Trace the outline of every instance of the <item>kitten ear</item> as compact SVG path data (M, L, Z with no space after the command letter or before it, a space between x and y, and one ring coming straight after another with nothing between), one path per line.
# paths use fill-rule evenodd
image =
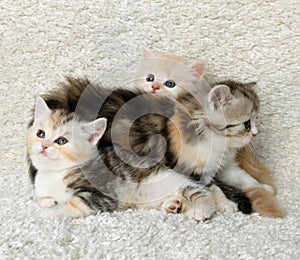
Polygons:
M49 116L51 112L51 110L48 106L44 99L42 97L38 97L36 101L35 109L34 122L36 122L40 120L46 116Z
M212 88L209 94L209 103L212 104L213 104L215 110L217 110L225 106L233 97L231 93L230 92L230 88L226 85L216 85L216 86Z
M88 139L90 143L94 146L97 145L98 142L103 135L106 129L107 123L107 119L105 118L100 118L91 122L83 124L81 127L81 130L86 133L88 134Z
M155 55L149 48L145 48L143 54L144 58L154 58L155 56Z
M204 68L204 64L202 63L196 63L192 65L191 68L192 68L194 72L194 76L198 79L201 79L204 75L205 71Z

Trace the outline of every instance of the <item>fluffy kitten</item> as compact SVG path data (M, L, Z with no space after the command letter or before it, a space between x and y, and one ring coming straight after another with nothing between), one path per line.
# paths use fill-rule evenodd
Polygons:
M76 109L76 113L80 114L84 118L91 120L94 116L105 117L108 119L108 129L99 143L100 147L112 142L122 144L122 146L130 149L130 143L136 144L134 151L140 151L147 147L147 151L143 154L138 154L145 156L154 163L167 164L165 154L167 147L165 140L168 140L167 131L169 119L173 117L175 110L175 103L170 99L161 95L148 95L135 89L135 92L122 89L117 89L113 91L91 83L87 80L83 79L70 79L59 88L52 90L44 97L52 108L64 108L73 111ZM248 200L239 190L228 187L222 183L217 183L230 199L238 203L241 210L245 213L250 213L251 206ZM226 198L219 189L215 187L212 192L216 197L217 206L220 211L231 211L236 209L236 205L231 202L226 200ZM134 134L129 134L131 122L135 122L134 130L138 131ZM29 170L34 174L34 168ZM158 138L162 135L165 138ZM126 129L129 129L127 133Z
M160 94L176 98L185 91L190 91L193 89L197 88L198 80L203 78L204 74L204 65L200 62L190 63L182 57L171 55L160 53L162 54L154 54L150 49L145 49L144 54L144 59L142 59L134 80L133 79L132 85L142 89L148 93Z
M107 211L112 211L118 208L118 204L116 200L104 194L93 186L86 178L81 169L85 164L89 164L98 154L96 144L103 134L106 127L106 119L102 118L89 122L82 121L72 113L67 113L66 111L58 109L52 111L47 105L42 98L38 98L36 104L34 120L28 131L27 143L28 145L28 154L32 163L31 168L36 169L31 179L34 183L35 193L38 202L41 207L48 208L54 207L59 212L65 215L76 217L77 216L85 216L96 213L98 210Z
M35 106L34 118L28 131L28 150L29 160L32 164L30 169L36 169L32 175L37 200L40 206L51 210L51 216L64 215L72 217L85 216L102 211L111 211L122 208L137 207L156 208L171 213L182 213L197 220L204 220L210 218L216 209L210 191L200 185L193 182L188 178L172 170L158 164L152 165L151 161L140 158L116 145L105 144L97 145L106 128L106 119L101 118L88 122L82 120L79 115L66 109L50 109L47 103L42 98L38 98ZM49 104L53 105L53 100L49 100Z
M197 104L190 101L191 97L190 93L196 94L195 90L200 87L202 89L202 93L197 93L200 104L207 101L202 99L203 93L210 91L210 86L204 81L199 79L203 78L204 70L202 64L190 65L187 62L179 57L167 55L156 55L147 49L144 54L145 59L142 62L137 74L137 78L139 82L138 86L142 85L145 90L152 93L158 93L176 98L188 111L193 117L192 109L197 109ZM257 159L249 143L252 138L257 134L257 130L255 126L254 118L252 118L252 124L248 119L244 123L251 126L251 134L242 139L237 138L237 142L242 142L234 145L237 149L230 151L234 157L237 152L237 161L251 176L244 171L240 171L239 167L234 167L235 171L230 171L233 169L223 170L231 173L229 174L218 174L219 178L231 185L244 189L251 199L255 210L266 216L275 217L284 217L284 212L275 199L273 195L266 191L263 187L272 192L276 191L276 187L268 169L261 164ZM255 93L248 87L246 92L241 88L241 84L232 81L220 82L218 88L222 89L221 85L226 85L230 87L229 89L223 88L224 95L219 91L211 95L216 97L216 102L230 103L233 96L229 95L226 96L226 91L234 91L239 88L239 92L246 93L253 97L254 105L258 105L258 99ZM205 113L215 124L224 120L223 115L223 111L218 111L222 113L212 113L213 110L206 110ZM195 152L195 149L189 148L181 160L180 165L185 164L194 165L189 160L189 152ZM181 137L177 135L173 144L173 149L182 149L182 147L178 142ZM227 123L227 130L238 123L238 118L233 124ZM236 114L232 113L224 119L230 121ZM222 106L220 110L228 111L232 108ZM250 187L257 190L257 192L251 192L248 188ZM205 183L209 182L212 176L204 175L208 177ZM185 123L189 125L189 120L184 119ZM236 164L235 160L231 159L232 163ZM212 169L208 171L213 175ZM218 159L216 164L221 163ZM238 169L237 173L231 174ZM245 111L245 115L250 113ZM170 132L176 133L176 130ZM222 97L225 100L221 101ZM177 157L176 162L179 162ZM240 180L237 175L240 175ZM247 84L250 86L254 84ZM221 169L214 169L219 171Z

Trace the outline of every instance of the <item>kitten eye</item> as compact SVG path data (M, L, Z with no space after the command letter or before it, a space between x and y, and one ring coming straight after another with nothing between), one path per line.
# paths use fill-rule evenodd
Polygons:
M169 88L173 88L177 85L176 84L173 80L169 80L165 82L165 86Z
M246 130L247 131L249 132L251 129L251 121L249 120L247 121L246 121L243 123Z
M39 138L43 138L44 140L45 136L45 131L41 130L38 130L37 134L36 134Z
M155 78L153 74L149 74L146 78L146 81L149 82L153 82Z
M54 141L54 142L58 144L59 145L63 145L67 143L68 141L66 138L62 137L59 138Z

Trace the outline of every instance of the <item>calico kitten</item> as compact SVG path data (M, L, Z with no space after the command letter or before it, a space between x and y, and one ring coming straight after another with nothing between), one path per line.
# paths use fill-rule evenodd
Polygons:
M197 220L205 220L211 217L215 211L215 205L209 190L172 170L158 164L152 166L151 161L142 159L116 145L103 145L96 147L106 128L107 119L101 118L88 122L82 120L79 115L66 109L50 109L47 103L41 98L37 98L33 121L28 131L28 155L35 172L31 175L37 199L40 206L51 210L51 216L64 215L72 217L85 216L102 211L111 211L123 208L136 207L157 208L169 213L182 213Z
M41 207L48 208L56 207L58 213L74 217L95 214L98 210L107 211L112 211L118 208L118 202L95 188L85 177L80 168L92 161L98 154L96 144L103 134L106 127L106 119L102 118L89 122L82 121L72 113L68 113L62 109L50 110L42 98L38 98L36 104L33 123L28 130L27 145L28 143L28 153L31 163L32 161L31 169L35 169L31 175L31 179L34 183L35 193L38 202Z
M155 54L149 50L145 50L144 56L145 58L142 62L137 74L137 77L141 85L150 92L170 96L176 99L190 111L197 108L197 103L189 103L190 97L189 93L195 93L195 89L200 88L205 92L209 92L210 87L205 81L201 80L204 74L204 69L201 64L189 66L187 61L175 56ZM250 192L247 185L240 186L234 183L234 176L229 181L223 177L222 180L236 186L247 190L247 194L253 194L250 196L255 210L266 216L277 217L284 217L284 212L277 202L272 194L276 189L275 185L269 170L258 161L249 143L251 137L247 136L248 140L244 139L236 151L233 152L234 156L237 154L237 160L242 168L244 168L250 176L243 171L243 177L240 181L251 183L251 187L259 190L259 192ZM225 85L234 86L231 90L238 88L241 90L239 82L227 81L225 82L220 82L219 85ZM181 145L178 144L178 140L181 140L178 135L172 149L181 149ZM258 133L252 119L252 137ZM253 90L251 94L256 100L258 104L258 99ZM188 161L188 155L183 159L181 163L186 164L185 159ZM217 114L215 112L213 116L222 117L222 113ZM203 182L208 183L211 177ZM200 96L200 102L205 102ZM264 189L261 187L265 187L271 194ZM256 203L259 201L264 201L264 203ZM170 131L176 134L176 130ZM188 125L188 120L184 120ZM247 84L250 86L255 84ZM248 92L251 92L248 87ZM259 182L263 185L258 185ZM175 161L177 162L178 157Z

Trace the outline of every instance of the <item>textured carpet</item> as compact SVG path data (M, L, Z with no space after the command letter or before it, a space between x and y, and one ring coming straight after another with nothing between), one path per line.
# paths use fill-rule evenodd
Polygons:
M68 1L17 1L1 0L0 5L0 84L1 128L0 145L1 149L0 198L1 202L0 231L0 259L300 259L300 230L299 226L300 184L299 178L300 158L300 61L299 0L241 1L200 1L194 0L158 1L129 1L125 0L99 1L92 0ZM67 75L87 76L108 86L125 83L134 70L145 46L183 56L191 60L202 58L206 61L208 74L221 79L229 78L246 81L255 80L259 82L258 92L262 102L259 128L260 133L255 142L259 156L264 163L273 170L279 189L278 199L284 206L288 214L285 219L268 219L255 214L248 216L238 213L217 216L207 223L196 223L179 215L165 215L154 210L132 210L110 214L101 214L83 219L42 220L33 198L33 192L28 179L25 159L26 147L26 126L30 109L36 95L52 88Z

